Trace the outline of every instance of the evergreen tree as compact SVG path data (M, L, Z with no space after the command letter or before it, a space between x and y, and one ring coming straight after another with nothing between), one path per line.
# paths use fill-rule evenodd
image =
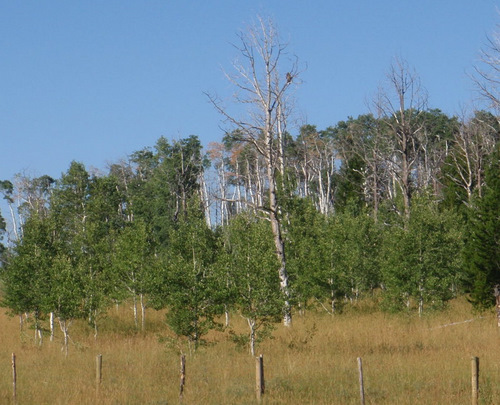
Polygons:
M496 150L490 157L489 164L486 169L486 185L483 197L477 200L476 208L472 212L468 239L465 252L465 260L470 278L470 298L475 307L482 309L489 308L494 302L493 290L496 285L500 285L500 146L497 146Z

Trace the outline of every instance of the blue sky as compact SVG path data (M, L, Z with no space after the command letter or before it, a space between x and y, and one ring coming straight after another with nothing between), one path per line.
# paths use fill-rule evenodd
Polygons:
M470 104L474 97L472 82L467 76L478 59L479 51L500 20L497 10L500 0L376 0L248 1L241 0L169 1L90 0L82 1L0 0L0 179L12 179L15 173L23 172L32 176L47 174L57 178L67 169L72 160L83 162L86 166L105 170L108 164L146 146L152 146L160 136L177 139L194 134L199 136L204 145L221 139L220 116L209 103L203 92L219 93L223 98L231 93L221 70L230 70L233 59L239 55L230 43L237 43L237 34L259 14L272 17L289 48L306 68L301 77L303 82L297 92L297 115L302 123L310 123L322 129L351 117L368 112L367 102L376 93L394 57L399 55L415 68L429 94L429 106L453 115Z

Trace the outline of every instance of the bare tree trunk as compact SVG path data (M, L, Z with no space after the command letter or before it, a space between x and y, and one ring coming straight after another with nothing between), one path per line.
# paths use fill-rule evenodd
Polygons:
M141 292L140 297L141 315L141 329L143 333L145 331L146 315L146 306L144 298L144 296Z
M408 220L410 213L412 187L411 182L411 175L416 161L418 144L417 135L424 125L415 118L426 109L427 98L425 92L420 86L420 81L416 74L411 72L406 62L397 58L387 75L390 85L390 92L384 92L376 102L377 110L385 114L385 122L392 133L392 155L388 158L389 167L392 171L393 179L397 182L402 193L404 217Z
M229 327L230 323L230 313L229 313L227 305L224 305L225 312L224 310L225 318L225 326L228 327Z
M54 339L54 313L52 312L50 312L49 325L50 323L50 341L53 341Z
M98 327L97 320L98 319L94 318L94 340L98 341L97 340L98 336Z
M285 326L290 326L292 320L290 300L290 295L288 281L288 275L286 265L285 247L282 235L282 228L279 217L279 213L280 207L277 200L276 185L274 171L274 164L272 156L272 140L270 133L266 134L267 148L269 156L267 158L267 168L269 183L269 191L270 219L276 252L277 257L280 264L279 272L280 288L284 298L283 317L283 322ZM272 117L268 117L269 122Z
M135 290L133 292L133 309L134 323L136 330L138 327L138 317L137 300L137 296Z
M284 325L290 326L292 317L291 312L289 283L286 265L285 246L282 233L283 229L280 218L282 208L278 200L278 186L282 187L284 193L285 179L284 133L288 115L285 93L298 73L297 64L292 63L286 75L279 72L280 58L284 53L286 46L282 44L273 23L260 18L257 24L246 33L240 35L241 45L239 49L247 64L234 63L236 75L226 75L240 93L236 98L237 104L251 104L256 107L256 112L249 115L249 120L239 119L229 114L217 99L209 95L208 96L215 108L232 124L238 129L237 140L249 143L263 159L268 189L268 206L262 206L262 201L258 201L258 208L269 215L276 251L276 255L280 265L278 272L280 283L280 288L284 298L283 317ZM260 174L258 157L256 155L256 168L258 197L262 199L263 182Z
M271 213L271 225L276 249L276 253L280 264L279 272L280 288L284 298L283 317L283 322L285 326L290 326L292 321L289 286L288 275L286 265L286 261L284 245L281 232L281 227L278 219L277 219L275 214Z
M376 164L373 164L372 168L373 174L372 199L373 197L373 211L374 221L377 222L378 213L379 207L379 186L377 169Z
M203 206L205 216L205 220L208 227L211 228L212 226L210 211L210 205L211 205L204 174L203 171L199 177L200 185L201 198Z
M419 293L418 312L420 318L423 314L424 308L424 299L423 294L424 290L422 286L420 284L419 289Z
M40 322L39 315L38 311L35 311L34 315L35 327L35 344L37 344L41 346L43 342L43 338L42 331L40 326Z
M62 332L63 332L63 346L62 350L64 351L66 357L67 357L69 350L69 327L71 323L64 319L59 318L60 327Z
M20 314L19 317L20 334L22 337L24 324L23 318L23 314Z
M252 356L255 356L256 337L255 324L255 320L248 318L247 317L248 324L250 328L250 342L249 340L250 347L250 351Z

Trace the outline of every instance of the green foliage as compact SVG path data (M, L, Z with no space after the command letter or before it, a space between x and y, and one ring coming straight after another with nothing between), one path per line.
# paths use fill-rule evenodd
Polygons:
M357 204L347 206L345 212L334 217L329 220L328 235L330 258L330 264L326 269L325 277L330 281L330 294L333 299L341 294L351 299L358 299L360 295L377 287L380 281L379 259L378 255L380 246L379 230L373 218L367 214L365 210L358 212Z
M445 159L442 171L442 177L441 181L444 185L442 193L443 197L441 204L445 209L454 209L465 214L469 200L466 187L458 182L457 179L460 179L460 174L459 169L464 168L467 164L465 157L459 154L454 160L452 153ZM476 186L475 182L472 187Z
M462 278L461 270L462 266L460 253L462 249L462 228L461 219L452 211L439 211L436 203L426 198L414 198L411 216L406 226L394 224L385 228L384 234L382 270L383 284L385 288L384 297L386 307L399 310L413 308L412 302L417 305L420 315L425 307L436 308L441 307L454 296Z
M148 149L132 154L132 160L135 165L136 173L131 183L130 199L129 204L135 218L140 218L146 223L151 225L153 234L157 238L156 243L163 245L168 244L168 237L171 232L170 227L182 217L187 218L190 201L195 196L199 188L198 178L203 173L205 162L201 152L202 148L199 139L195 136L191 136L171 143L162 137L157 141L154 151Z
M132 223L127 224L119 233L116 237L113 248L113 257L112 264L113 272L112 276L116 283L118 298L121 296L144 294L147 292L147 282L153 267L154 255L151 247L150 238L150 234L146 225L141 220L137 220Z
M85 294L86 290L84 287L85 283L85 269L75 266L71 259L63 254L60 254L55 257L53 262L49 269L48 274L50 281L50 293L45 296L45 308L47 312L53 312L60 320L71 320L83 317L87 314L84 307Z
M231 220L229 224L223 231L221 252L219 256L217 266L218 278L226 287L227 292L226 303L237 310L248 322L250 331L247 337L233 335L235 342L249 342L253 354L256 345L266 337L270 336L274 322L279 322L282 313L283 299L279 286L277 271L279 265L274 250L274 244L269 222L255 218L247 214L241 214Z
M112 231L122 225L122 221L118 208L121 204L121 200L117 190L115 178L109 177L91 177L82 163L72 162L69 169L61 178L52 192L52 197L50 203L50 215L55 225L55 243L60 257L68 259L76 282L77 278L82 285L82 310L97 332L97 319L110 304L110 300L113 289L111 270L111 239Z
M500 127L497 117L486 111L476 111L471 119L466 122L461 123L460 128L454 131L458 133L450 144L451 148L447 155L442 168L441 180L444 186L443 193L443 205L456 208L465 216L467 215L467 208L471 206L475 195L480 194L484 182L483 178L487 156L493 152L495 146L500 138Z
M380 124L371 114L361 115L355 119L351 117L346 121L340 121L335 127L331 129L331 133L342 161L339 171L336 176L336 185L335 206L337 211L342 211L348 204L352 205L354 202L360 209L364 204L366 198L364 194L364 184L368 170L368 156L376 151L378 139L377 138L377 132Z
M197 347L210 329L219 327L216 320L224 310L234 311L246 318L251 332L244 335L232 334L233 341L253 345L270 336L275 323L282 315L284 297L279 285L277 257L269 222L241 210L245 203L227 206L236 215L227 224L213 231L206 224L200 198L200 179L206 166L198 138L193 136L173 142L160 138L155 146L133 153L130 163L113 164L108 175L90 175L83 164L74 161L58 181L46 176L23 180L23 189L18 192L10 181L0 182L0 191L11 206L19 205L23 223L21 237L2 258L1 281L3 303L14 313L33 312L37 318L52 311L63 320L87 318L97 330L97 321L113 301L139 296L156 309L167 308L167 323L174 332ZM403 210L403 200L395 177L391 179L380 157L388 147L378 120L367 114L318 132L313 124L304 126L295 141L286 133L288 163L284 174L276 173L280 209L276 209L283 228L292 304L305 308L313 302L332 312L345 302L354 301L380 287L385 307L394 309L439 308L462 289L465 262L470 300L479 308L488 308L493 301L492 288L500 283L498 230L500 191L498 151L490 159L482 198L477 190L474 209L464 209L468 197L463 185L450 181L467 163L463 158L443 164L446 148L456 129L456 121L433 109L412 118L421 120L422 129L415 141L416 164L411 174L412 200L411 215L404 219L394 212ZM232 157L222 157L229 187L239 186L244 196L251 194L266 207L266 176L256 151L235 132L225 139ZM488 132L491 139L498 139L498 128L489 115L476 114L475 130ZM433 180L423 189L421 173L431 162L436 166L426 174L440 174L441 184ZM466 254L462 255L463 223L470 218ZM422 194L443 192L442 204ZM0 236L5 230L5 222L0 215ZM324 215L334 209L336 214ZM331 310L324 305L329 300Z
M313 299L322 300L329 292L329 279L324 277L324 270L330 266L330 251L328 241L327 218L320 214L310 201L304 199L294 198L289 203L287 207L290 223L287 229L287 238L289 246L287 261L293 293L293 300L302 307L306 307Z
M56 253L52 237L53 225L35 215L26 220L22 240L17 242L3 271L3 277L2 306L8 307L13 313L18 314L26 312L33 312L40 313L46 309L46 299L51 290L51 283L49 273Z
M490 157L488 166L486 170L486 185L483 198L476 200L476 207L472 209L469 231L465 253L465 260L469 276L470 299L476 308L483 309L491 307L494 303L493 289L496 285L500 285L500 148L497 147L495 153Z
M356 300L360 295L377 287L380 282L378 252L380 245L379 231L375 222L364 210L360 211L357 202L347 204L343 212L327 218L320 214L309 204L304 200L296 200L295 208L291 212L289 230L287 236L292 244L288 258L294 294L303 307L312 301L321 303L325 300L330 300L332 311L336 311L341 305L340 299L344 297Z
M211 329L218 326L214 318L222 312L221 285L213 269L216 249L214 234L206 225L205 221L194 216L179 220L177 224L171 230L169 237L170 244L161 255L162 265L153 277L154 282L151 286L152 301L156 307L168 306L167 323L177 335L185 337L196 347L202 342L202 337Z
M14 189L14 187L11 181L7 180L1 180L0 183L0 192L4 195L4 199L8 202L13 202L13 196L12 196Z
M365 165L361 158L355 155L345 162L341 167L337 177L337 189L335 203L337 211L340 212L349 204L355 202L358 207L362 207L364 202L363 189L363 178L362 174L365 169Z

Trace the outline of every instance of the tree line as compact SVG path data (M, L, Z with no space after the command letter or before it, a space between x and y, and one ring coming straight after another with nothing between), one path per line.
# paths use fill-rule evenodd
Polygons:
M231 325L230 314L240 314L248 321L249 331L242 336L231 334L236 342L248 342L252 350L280 319L290 326L293 314L315 307L333 314L367 296L374 296L384 309L419 313L444 307L451 298L465 294L477 308L489 308L494 301L493 287L500 282L500 142L500 123L495 113L481 109L459 118L428 107L426 94L418 77L405 61L397 58L387 73L387 86L376 95L370 112L320 130L312 124L301 125L295 133L287 127L293 117L293 88L300 83L300 66L296 58L289 59L272 21L261 18L251 30L239 36L243 65L239 61L228 76L237 91L235 106L250 106L250 110L231 109L215 94L206 95L228 125L222 140L204 148L196 135L177 140L158 139L155 145L135 152L102 171L89 171L83 163L73 161L60 178L19 176L0 182L0 189L9 205L13 230L1 252L2 303L14 314L30 314L38 340L43 337L42 327L47 318L52 330L54 318L59 322L67 349L71 321L81 318L88 321L97 337L100 321L111 305L130 299L137 329L145 328L146 308L167 309L167 326L196 346L210 329ZM6 222L1 217L0 226L5 232Z

